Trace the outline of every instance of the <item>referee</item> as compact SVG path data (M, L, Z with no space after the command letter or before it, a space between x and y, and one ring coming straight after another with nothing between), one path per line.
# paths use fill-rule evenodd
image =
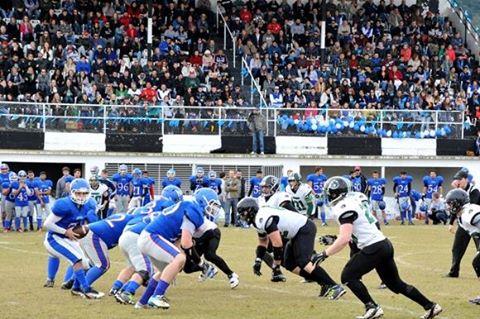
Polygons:
M452 250L452 263L450 271L446 275L446 277L455 278L459 277L460 264L468 246L471 238L470 234L459 225L456 230ZM474 187L469 174L467 170L463 169L454 174L454 181L452 182L452 186L463 189L469 194L470 203L475 204L480 204L480 191ZM450 215L450 223L449 230L453 233L453 224L456 218L456 215ZM480 240L478 237L473 237L476 246L478 251ZM480 277L480 272L477 272L477 277Z

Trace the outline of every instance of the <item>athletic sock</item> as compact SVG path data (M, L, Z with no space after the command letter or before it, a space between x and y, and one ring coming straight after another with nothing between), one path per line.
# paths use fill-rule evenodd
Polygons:
M130 281L127 285L125 289L125 291L131 294L135 294L136 290L141 286L136 282L134 281Z
M37 228L38 230L42 229L42 220L41 218L37 218Z
M88 292L91 288L87 281L85 276L85 272L83 268L76 270L74 270L75 278L78 282L83 292Z
M28 221L31 229L33 226L33 216L29 215L28 217Z
M348 281L346 284L352 292L366 307L370 304L376 304L373 300L364 284L359 280L351 280L353 281Z
M404 295L410 299L414 301L420 305L426 310L430 309L433 305L433 302L427 299L416 287L409 285L407 285L404 293L402 294Z
M165 295L165 293L169 286L169 285L170 284L163 280L159 280L154 292L154 296L160 295L161 296Z
M65 273L64 278L64 280L62 281L66 282L72 279L74 279L74 273L73 268L72 266L68 266Z
M406 216L406 212L405 211L401 211L401 222L403 223L405 220Z
M9 230L11 229L11 221L9 220L5 220L5 228Z
M138 302L143 305L145 305L147 304L149 299L153 294L158 284L158 281L154 280L156 279L151 278L147 286L147 287Z
M324 211L322 210L320 214L321 219L322 223L326 223L326 215Z
M115 280L115 281L112 286L111 289L120 290L124 284L119 280Z
M273 269L273 266L274 260L271 254L267 252L267 253L264 254L263 258L262 258L265 263L266 263L269 268Z
M24 230L28 230L28 217L22 217L23 221L23 224Z
M60 262L59 258L58 258L50 256L48 257L47 266L47 276L48 280L54 281L59 268Z
M412 212L412 210L408 210L407 212L408 220L411 224L412 221L413 210Z
M318 266L317 267L316 266L312 272L313 273L309 273L304 270L300 270L300 276L308 280L312 280L316 282L321 285L333 286L338 284L328 275L328 274L324 269Z
M92 266L87 272L85 277L88 284L89 285L91 285L99 278L104 274L105 270L96 266Z
M21 222L20 217L15 217L15 227L17 231L19 230L21 226Z

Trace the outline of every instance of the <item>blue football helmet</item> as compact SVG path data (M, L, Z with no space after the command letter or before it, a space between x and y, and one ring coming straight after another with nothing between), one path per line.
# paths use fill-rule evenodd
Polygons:
M95 165L96 166L93 166L90 168L90 172L92 176L98 176L100 171L99 167Z
M8 172L9 168L8 164L4 163L0 164L0 170L2 171L7 170Z
M172 185L167 185L162 191L161 195L166 198L169 199L175 203L176 203L183 200L183 194L181 190L181 189L176 186Z
M10 172L9 175L9 180L11 183L17 181L18 181L18 175L14 172Z
M200 178L204 176L204 169L201 167L197 167L196 170L196 175L199 179Z
M23 181L26 180L27 176L27 174L24 170L20 170L18 173L18 176L19 180Z
M383 211L384 210L386 209L386 203L383 201L379 201L378 204L379 209Z
M419 210L423 212L427 212L428 211L428 207L427 203L423 202L422 203L419 208Z
M217 175L215 171L211 170L210 172L209 170L208 177L211 179L216 179L217 177Z
M218 195L215 191L210 188L200 188L194 193L195 201L201 206L203 210L205 215L210 219L216 219L221 209L221 204L219 200Z
M133 176L139 178L142 176L142 172L139 168L135 168L132 172Z
M72 181L70 185L70 197L73 202L77 204L82 205L86 203L89 200L90 196L90 186L86 179L81 178L77 178Z
M123 164L122 163L119 167L119 171L120 175L126 175L128 171L127 165Z
M172 168L168 170L166 174L167 177L171 179L175 178L176 174L176 173L175 169Z

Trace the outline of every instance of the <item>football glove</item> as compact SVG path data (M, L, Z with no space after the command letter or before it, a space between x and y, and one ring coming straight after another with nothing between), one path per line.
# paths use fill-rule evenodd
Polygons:
M319 242L324 245L332 245L337 238L337 236L335 235L324 235L319 237Z
M262 259L258 258L256 258L253 267L253 271L255 275L260 276L262 275L261 270Z
M312 264L313 262L314 266L316 266L320 264L326 259L328 258L325 251L321 252L322 253L312 255L311 260Z
M279 265L278 265L273 268L271 281L274 282L284 282L286 281L286 277L283 274Z

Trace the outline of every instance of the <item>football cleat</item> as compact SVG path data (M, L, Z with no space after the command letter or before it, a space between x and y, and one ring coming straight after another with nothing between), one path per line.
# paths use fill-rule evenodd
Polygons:
M43 286L43 287L48 288L53 288L54 286L54 281L52 280L47 279Z
M198 281L202 282L213 278L218 272L218 270L212 264L205 262L204 263L202 273L199 275L198 280Z
M373 319L382 317L384 313L382 308L380 306L376 305L372 306L374 307L367 307L366 312L363 316L357 316L356 319Z
M232 273L229 277L229 281L231 289L235 289L239 284L239 278L237 274L236 273Z
M111 296L115 296L119 291L119 289L115 288L112 287L109 292L108 295Z
M343 296L347 291L340 285L334 285L336 286L332 286L327 292L326 297L330 300L337 300Z
M140 302L136 302L134 306L134 309L149 309L154 308L148 304L141 304Z
M71 290L71 294L74 296L86 297L85 296L83 292L80 288L72 288Z
M469 302L473 304L480 305L480 296L478 296L474 298L469 300Z
M84 292L84 294L85 298L90 299L100 299L105 296L103 292L99 292L92 288L86 292Z
M171 308L170 307L170 304L168 303L166 298L162 295L156 295L158 296L153 296L149 298L148 303L148 305L156 308L167 309Z
M433 304L433 305L424 315L419 318L422 319L431 319L435 317L440 314L443 310L440 305L436 304Z
M66 281L62 283L61 288L62 289L64 290L68 290L72 289L74 282L74 280L72 279L67 281Z
M134 305L135 303L133 294L132 294L128 292L124 291L120 293L116 293L114 296L118 303L127 304Z
M329 291L332 286L326 285L322 285L321 288L321 290L319 294L319 297L327 297Z
M272 275L271 282L284 282L286 281L286 277L285 276L282 272L280 266L277 267L272 270Z

